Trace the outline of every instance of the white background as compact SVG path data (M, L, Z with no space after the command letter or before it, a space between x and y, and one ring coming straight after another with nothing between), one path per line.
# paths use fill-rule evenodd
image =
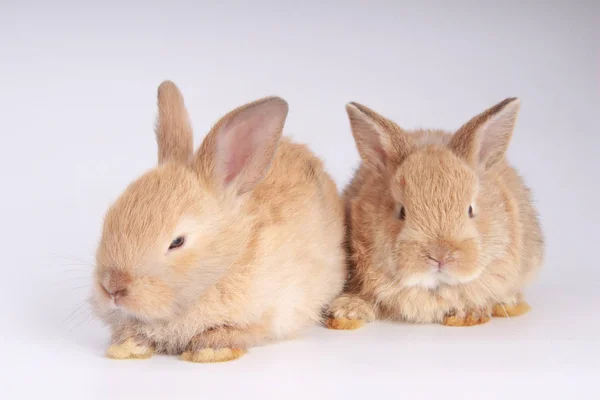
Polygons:
M599 238L600 5L597 1L410 2L394 1L275 1L217 5L217 1L178 2L113 2L0 1L0 94L2 253L0 288L0 392L2 398L154 399L271 398L298 399L451 398L599 398L600 283ZM471 117L508 96L520 96L522 108L509 156L533 188L547 237L547 261L538 281L527 292L534 311L520 319L494 320L485 326L462 328L377 323L355 332L336 332L317 327L302 339L255 349L236 362L216 365L196 365L165 356L143 361L114 361L103 358L109 335L82 303L88 292L94 252L105 210L131 180L156 163L156 149L153 134L156 88L163 79L173 79L182 89L194 124L196 145L220 115L241 104L272 93L285 97L291 106L286 132L321 155L341 189L359 162L344 110L344 103L358 100L408 128L421 126L454 129Z

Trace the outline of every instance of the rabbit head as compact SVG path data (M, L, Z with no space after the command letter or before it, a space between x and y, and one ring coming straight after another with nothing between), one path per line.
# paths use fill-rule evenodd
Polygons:
M227 273L228 267L241 252L251 225L243 207L245 198L268 171L279 142L288 109L287 103L283 99L275 97L265 98L240 107L227 114L212 128L194 155L192 148L193 138L191 126L181 93L172 82L166 81L158 88L158 117L156 127L156 136L158 144L158 165L130 184L109 210L105 218L101 239L96 256L95 281L92 298L97 313L105 320L125 316L148 321L169 319L184 311L210 286Z
M406 287L436 288L440 285L460 285L475 279L483 272L482 267L491 259L489 241L483 240L494 227L498 215L486 198L488 177L503 166L504 156L510 140L519 108L519 99L509 98L472 119L451 135L434 131L408 132L363 105L352 103L347 105L352 130L363 165L372 172L369 177L379 183L366 185L375 189L361 197L363 203L352 203L349 207L362 207L364 215L370 215L376 228L366 234L360 226L352 226L354 235L372 235L374 249L357 249L374 253L374 262L384 265L400 284Z

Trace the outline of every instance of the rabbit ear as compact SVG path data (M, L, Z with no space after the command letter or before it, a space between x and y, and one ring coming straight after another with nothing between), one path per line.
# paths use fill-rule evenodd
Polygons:
M363 105L353 102L346 104L346 110L350 120L351 128L356 144L360 156L365 163L373 167L386 169L393 165L399 165L403 160L411 151L413 147L412 141L409 135L396 124Z
M158 160L159 164L169 162L188 163L193 151L193 134L187 110L186 110L183 98L177 86L173 82L165 81L158 87L158 114L155 131L158 147Z
M469 163L474 166L482 165L486 170L491 167L505 156L514 128L520 107L520 102L518 98L508 98L485 111L472 119L460 128L454 135L449 145L455 153L462 157Z
M288 105L286 101L278 97L268 97L240 107L230 112L215 125L202 144L195 157L195 166L199 173L220 188L232 188L239 195L249 191L266 175L275 154L288 112Z

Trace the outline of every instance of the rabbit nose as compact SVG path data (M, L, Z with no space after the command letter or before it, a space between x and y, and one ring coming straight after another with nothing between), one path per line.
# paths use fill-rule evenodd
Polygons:
M450 250L443 248L441 248L436 251L432 251L429 255L428 253L428 258L436 263L437 263L437 268L441 270L443 268L448 264L451 259L452 254Z
M453 258L453 254L454 250L452 245L449 241L445 240L439 240L434 242L428 250L427 258L435 262L439 270L447 266Z
M442 257L438 256L437 258L435 257L428 256L428 258L438 264L438 269L441 269L447 264L449 256L443 256Z
M112 297L115 303L118 303L118 301L127 295L127 289L121 289L111 294Z
M121 298L127 295L127 289L130 284L132 280L130 275L128 273L116 270L112 270L108 274L103 286L107 293L116 301Z

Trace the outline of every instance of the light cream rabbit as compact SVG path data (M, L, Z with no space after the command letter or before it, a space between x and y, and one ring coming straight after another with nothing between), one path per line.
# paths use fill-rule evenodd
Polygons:
M110 326L113 340L107 354L113 358L147 358L155 352L181 355L184 360L199 362L219 362L237 358L254 345L293 337L306 327L321 321L323 310L342 289L346 275L344 250L343 205L334 183L324 170L321 162L305 147L280 138L289 107L283 99L275 97L265 98L235 109L224 117L212 128L196 153L192 154L192 131L181 94L174 84L166 81L158 89L158 118L156 131L159 165L132 183L109 210L105 219L101 241L97 251L92 302L96 315Z
M441 323L454 326L468 326L488 322L491 316L516 316L528 311L529 307L522 297L522 290L542 264L544 243L539 221L529 190L515 170L507 163L505 156L519 109L519 99L507 99L472 119L453 134L434 130L405 131L389 120L362 105L350 103L347 107L353 134L363 163L345 193L349 242L352 258L349 282L345 293L332 303L328 325L335 329L352 329L377 318L423 323Z

